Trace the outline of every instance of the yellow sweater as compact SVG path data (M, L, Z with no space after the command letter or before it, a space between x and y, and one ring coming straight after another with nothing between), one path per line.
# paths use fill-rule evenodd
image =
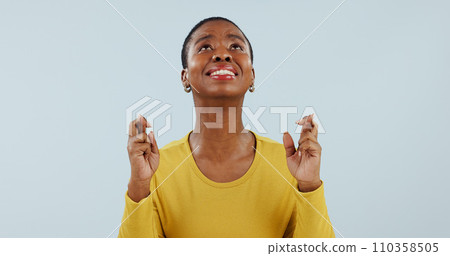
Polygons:
M315 191L303 193L298 190L296 179L291 174L287 166L284 146L276 141L253 133L256 138L256 151L254 160L248 171L241 177L235 181L224 183L215 182L207 178L198 168L192 155L188 141L189 133L181 139L170 143L160 149L160 164L151 181L150 190L154 191L151 195L137 203L132 201L125 192L125 209L118 237L274 237L335 237L334 232L329 220L325 201L323 184Z

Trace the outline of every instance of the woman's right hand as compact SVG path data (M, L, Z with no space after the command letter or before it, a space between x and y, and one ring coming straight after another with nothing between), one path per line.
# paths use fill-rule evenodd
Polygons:
M150 181L158 167L160 157L157 145L153 132L146 133L146 128L151 126L143 116L139 115L140 116L130 123L129 128L129 135L127 149L131 167L131 176L128 188L128 196L134 201L138 202L149 195L150 191Z

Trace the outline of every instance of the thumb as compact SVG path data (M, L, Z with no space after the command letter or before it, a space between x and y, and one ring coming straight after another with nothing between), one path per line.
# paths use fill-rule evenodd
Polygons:
M295 154L296 150L295 147L294 142L290 134L286 131L283 135L283 142L286 152L286 156L289 157Z

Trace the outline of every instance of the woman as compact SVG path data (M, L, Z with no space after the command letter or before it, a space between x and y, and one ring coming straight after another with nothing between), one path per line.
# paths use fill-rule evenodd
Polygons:
M192 91L198 119L195 129L178 141L173 141L159 150L152 131L146 135L145 128L151 125L141 116L130 123L128 150L131 168L131 175L126 196L126 206L118 237L335 237L327 212L322 182L319 176L321 148L317 140L317 126L309 115L296 123L303 126L297 150L291 136L286 132L283 136L283 145L244 129L241 116L244 96L248 91L253 92L255 73L252 65L253 55L250 43L242 31L232 22L224 18L214 17L199 22L187 36L182 51L183 70L180 77L187 93ZM207 126L207 122L216 122L220 126L212 128ZM222 117L216 119L217 111L221 111ZM203 110L217 110L213 114Z

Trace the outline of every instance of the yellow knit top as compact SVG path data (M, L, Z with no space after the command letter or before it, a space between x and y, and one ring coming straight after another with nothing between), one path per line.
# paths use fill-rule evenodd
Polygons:
M170 143L160 149L160 164L151 180L150 189L153 193L139 202L133 202L125 192L125 208L119 233L119 237L233 237L335 237L334 232L329 219L324 194L324 184L314 191L305 193L299 191L297 181L291 174L287 166L285 150L283 145L271 139L253 133L256 138L256 153L250 168L243 176L231 182L219 183L208 179L198 168L192 155L188 140L191 131L181 139Z

